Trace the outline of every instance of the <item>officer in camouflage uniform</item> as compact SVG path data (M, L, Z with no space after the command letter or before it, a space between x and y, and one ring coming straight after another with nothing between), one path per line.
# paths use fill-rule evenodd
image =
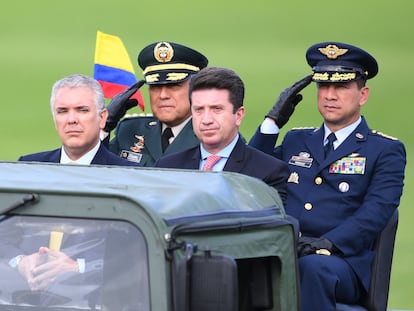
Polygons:
M361 107L367 102L370 90L366 85L366 80L374 77L378 71L377 61L363 49L339 42L321 42L310 47L306 54L307 63L312 67L313 74L304 78L282 92L279 98L251 140L250 144L287 162L290 168L286 212L298 219L300 227L298 246L302 310L336 310L336 303L359 304L367 292L370 283L374 241L389 221L399 204L403 189L406 152L402 142L369 128L365 118L360 113ZM275 147L279 131L287 122L302 97L299 92L312 81L317 83L318 109L324 121L320 128L294 129L287 132L281 145Z
M197 51L177 43L163 41L148 45L138 54L138 64L143 70L144 80L139 81L128 89L115 97L107 107L109 114L105 129L106 135L105 141L111 151L125 159L139 163L143 166L152 166L161 156L188 149L197 146L199 142L193 131L191 119L191 113L188 95L188 86L189 78L207 65L208 61L206 57ZM118 122L124 115L128 109L136 106L136 100L130 98L143 84L147 84L149 93L151 108L153 115L149 116L128 116ZM109 139L108 135L115 127L115 137L108 143Z

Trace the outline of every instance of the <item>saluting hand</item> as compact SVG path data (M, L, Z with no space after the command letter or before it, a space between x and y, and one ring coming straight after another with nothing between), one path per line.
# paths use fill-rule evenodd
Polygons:
M287 123L290 117L293 113L296 106L302 99L302 95L298 93L311 83L312 79L312 75L309 75L296 82L290 87L287 88L282 91L273 107L268 113L266 117L273 119L278 127L281 128Z
M145 82L145 80L141 80L136 83L114 97L113 97L111 101L107 107L108 113L108 117L104 129L104 131L108 133L112 131L116 126L120 119L125 115L126 111L138 105L137 99L130 99L131 96L136 93Z

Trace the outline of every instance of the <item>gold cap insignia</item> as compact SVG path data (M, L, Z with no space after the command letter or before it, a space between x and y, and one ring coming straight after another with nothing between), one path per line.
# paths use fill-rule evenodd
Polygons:
M335 45L330 44L324 48L318 48L319 51L329 59L335 59L340 56L343 55L348 52L348 49L341 49L339 48Z
M166 80L169 81L176 81L185 79L188 75L188 73L168 73L167 76Z
M163 63L171 61L174 55L174 51L171 45L167 42L159 42L154 48L154 56L157 61Z

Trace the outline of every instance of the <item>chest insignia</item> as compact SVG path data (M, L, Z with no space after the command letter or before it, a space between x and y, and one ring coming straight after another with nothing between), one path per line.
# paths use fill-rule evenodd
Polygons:
M312 166L313 158L311 158L309 153L305 152L300 152L299 155L295 156L292 156L290 160L289 159L289 164L306 168L310 168Z
M329 173L338 174L364 174L365 170L366 158L364 157L344 157L335 162L330 165L329 169Z
M131 150L135 152L140 153L144 147L144 136L139 135L135 135L135 137L137 140L138 141L134 142L134 145L130 147Z
M299 177L297 173L296 172L292 172L289 177L287 182L290 183L294 183L299 184Z

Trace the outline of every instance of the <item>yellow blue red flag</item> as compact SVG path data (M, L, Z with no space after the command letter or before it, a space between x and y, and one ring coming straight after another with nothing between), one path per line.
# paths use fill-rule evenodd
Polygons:
M94 78L101 84L105 98L112 98L132 85L137 82L137 80L130 58L124 45L119 37L111 35L98 31L97 33L94 63ZM135 94L130 97L137 100L140 108L144 111L144 100L139 89Z

